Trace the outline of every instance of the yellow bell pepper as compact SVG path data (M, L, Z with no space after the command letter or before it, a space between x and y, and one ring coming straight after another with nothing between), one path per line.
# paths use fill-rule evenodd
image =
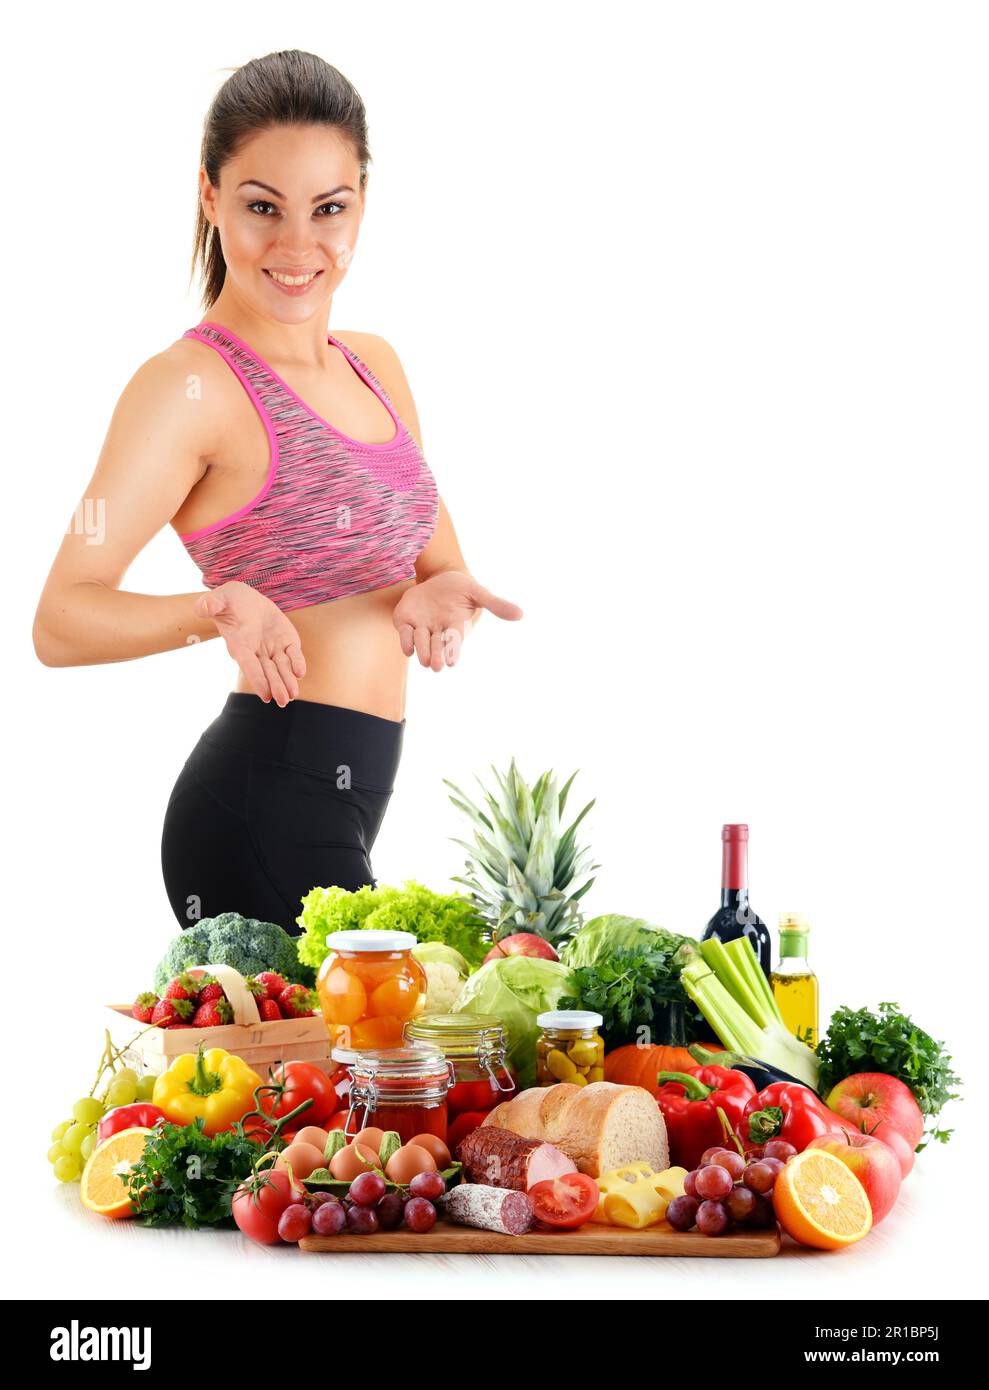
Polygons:
M603 1175L597 1179L600 1195L598 1207L592 1219L597 1222L635 1229L641 1229L655 1224L664 1218L668 1206L675 1196L682 1195L686 1170L677 1166L658 1173L646 1162L635 1162Z
M180 1055L167 1071L159 1075L155 1083L152 1100L171 1122L185 1126L202 1117L206 1135L211 1136L227 1129L254 1107L253 1093L263 1082L243 1059L220 1048L205 1049L201 1043L198 1052Z

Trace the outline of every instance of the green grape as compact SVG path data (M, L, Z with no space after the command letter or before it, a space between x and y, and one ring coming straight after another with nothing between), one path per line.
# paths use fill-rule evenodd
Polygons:
M79 1153L80 1159L84 1162L88 1159L96 1143L96 1134L94 1132L87 1135L82 1142Z
M81 1146L86 1136L92 1132L91 1127L80 1123L74 1123L62 1138L61 1142L67 1156L78 1158L81 1150Z
M112 1108L133 1104L137 1096L137 1082L132 1073L128 1076L119 1073L108 1086L106 1094L106 1102L108 1107Z
M67 1120L54 1127L51 1133L51 1139L55 1142L60 1141L68 1130L73 1125L73 1120Z
M137 1100L141 1102L149 1102L152 1100L156 1078L152 1073L139 1078L137 1086Z
M48 1151L47 1157L50 1164L55 1165L59 1159L66 1153L60 1141L52 1144Z
M74 1119L79 1123L88 1126L96 1124L104 1113L104 1106L102 1102L94 1097L86 1097L75 1102L72 1111Z
M136 1087L138 1083L138 1077L137 1072L132 1068L128 1067L124 1067L117 1070L114 1074L113 1080L126 1080L133 1083Z
M77 1181L81 1174L81 1169L78 1159L69 1154L63 1154L54 1165L54 1173L59 1182L66 1183Z

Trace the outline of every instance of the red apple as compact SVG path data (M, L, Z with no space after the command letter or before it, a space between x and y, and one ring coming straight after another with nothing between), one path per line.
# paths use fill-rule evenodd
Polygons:
M524 955L557 961L559 957L556 951L546 940L531 932L519 932L505 938L496 943L484 958L484 963L513 955Z
M876 1127L884 1124L900 1132L914 1151L921 1141L924 1127L923 1115L912 1092L902 1081L895 1077L880 1073L859 1073L848 1077L833 1088L826 1098L827 1105L856 1128L870 1134L876 1132ZM878 1137L884 1137L880 1129Z
M894 1153L900 1165L901 1177L905 1179L912 1170L915 1162L915 1150L907 1138L899 1131L886 1122L881 1122L870 1135L885 1143Z
M887 1143L866 1134L851 1131L840 1134L827 1134L814 1139L807 1147L823 1149L839 1158L855 1175L864 1187L871 1207L874 1226L884 1219L897 1200L903 1175L898 1157Z

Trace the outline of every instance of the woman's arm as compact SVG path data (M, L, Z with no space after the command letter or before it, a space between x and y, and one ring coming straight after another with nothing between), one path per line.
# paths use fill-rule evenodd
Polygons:
M48 666L72 666L127 660L218 636L217 624L195 612L203 593L160 596L120 591L118 587L134 558L169 521L203 473L204 440L208 440L209 408L202 399L188 399L187 380L194 367L184 351L173 348L145 362L126 386L115 408L98 463L76 514L87 523L77 527L74 520L60 546L39 601L32 634L39 659Z

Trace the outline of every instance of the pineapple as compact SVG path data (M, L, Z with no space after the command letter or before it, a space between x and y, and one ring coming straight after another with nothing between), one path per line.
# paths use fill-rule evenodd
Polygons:
M595 881L590 878L574 891L568 891L577 877L600 866L588 862L589 851L576 848L575 829L594 803L590 801L561 835L561 819L575 772L559 792L551 770L543 773L531 789L520 776L513 758L506 777L492 767L500 791L496 797L478 781L487 803L487 814L469 801L454 783L443 780L457 794L449 799L474 822L474 845L454 838L471 856L465 865L466 877L453 878L471 890L470 897L493 942L516 932L532 932L558 947L582 924L578 902Z

